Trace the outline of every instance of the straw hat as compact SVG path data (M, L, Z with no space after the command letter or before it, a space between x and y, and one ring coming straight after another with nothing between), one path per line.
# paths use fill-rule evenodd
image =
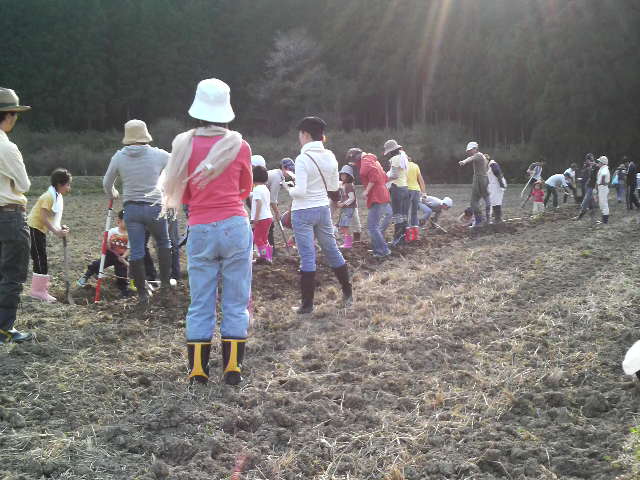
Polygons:
M384 155L386 155L391 152L400 148L402 148L402 146L398 144L396 140L392 139L388 140L384 143Z
M17 95L14 90L0 87L0 112L21 112L26 111L32 108L29 106L23 106L19 104L19 99Z
M125 132L122 142L125 145L129 145L137 143L150 143L153 139L149 133L145 122L141 120L133 119L125 123L124 128Z
M228 123L234 120L235 115L231 106L230 97L230 88L226 83L218 79L212 78L203 80L198 84L194 100L188 112L191 117L208 122L219 123Z

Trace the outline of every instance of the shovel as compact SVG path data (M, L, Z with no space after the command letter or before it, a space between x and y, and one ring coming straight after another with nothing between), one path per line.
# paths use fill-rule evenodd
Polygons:
M64 271L65 293L65 297L69 305L75 305L75 302L72 296L70 287L69 270L69 260L68 245L67 238L63 236L63 257Z
M282 235L285 246L287 250L288 255L291 257L292 255L291 248L288 243L287 240L284 230L283 226L280 220L276 220L278 221L276 223Z

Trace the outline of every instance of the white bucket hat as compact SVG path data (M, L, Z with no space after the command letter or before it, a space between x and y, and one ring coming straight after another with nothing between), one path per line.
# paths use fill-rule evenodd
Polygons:
M478 142L472 141L468 143L466 149L467 152L475 148L479 148Z
M344 165L341 169L339 173L344 173L350 175L353 179L354 177L354 173L353 168L349 165Z
M230 101L230 88L226 83L218 79L211 78L203 80L198 84L194 100L188 112L191 117L208 122L221 123L230 123L235 117Z
M451 198L449 197L445 197L442 201L443 204L448 205L446 206L450 208L453 206L453 202Z
M602 156L597 159L597 163L599 163L603 165L608 165L608 158L606 156Z
M266 162L263 156L259 155L252 155L251 158L251 163L252 167L259 166L266 168Z
M129 145L137 143L149 143L153 140L148 131L146 123L141 120L133 119L125 123L124 128L124 137L122 141L123 145Z
M391 152L400 148L402 148L402 146L398 144L396 140L392 139L388 140L384 143L384 155L386 155L390 152Z

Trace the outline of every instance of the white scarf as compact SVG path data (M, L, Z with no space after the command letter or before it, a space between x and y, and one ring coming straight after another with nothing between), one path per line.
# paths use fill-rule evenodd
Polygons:
M53 224L57 229L61 229L61 222L64 206L63 195L57 192L54 186L49 186L46 192L51 195L53 200L52 205L52 212L54 213Z
M201 127L184 132L176 136L172 143L172 151L163 176L160 177L157 189L162 194L162 208L160 216L166 216L169 210L176 212L180 208L185 189L191 179L196 178L195 182L198 188L203 188L210 182L219 176L237 156L242 144L242 137L240 133L221 127L212 126L208 127ZM188 174L189 159L192 153L194 136L223 136L215 144L190 176Z
M407 154L403 151L405 150L401 150L398 155L400 156L399 161L400 167L404 170L408 170L408 166L409 160Z

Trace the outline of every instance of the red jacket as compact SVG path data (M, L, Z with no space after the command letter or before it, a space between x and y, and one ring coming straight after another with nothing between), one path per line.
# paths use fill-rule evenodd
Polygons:
M367 197L367 208L371 208L372 204L379 203L381 204L390 202L390 196L386 184L389 180L381 165L374 154L367 153L363 153L361 157L359 168L361 180L365 188L372 182L373 185Z

